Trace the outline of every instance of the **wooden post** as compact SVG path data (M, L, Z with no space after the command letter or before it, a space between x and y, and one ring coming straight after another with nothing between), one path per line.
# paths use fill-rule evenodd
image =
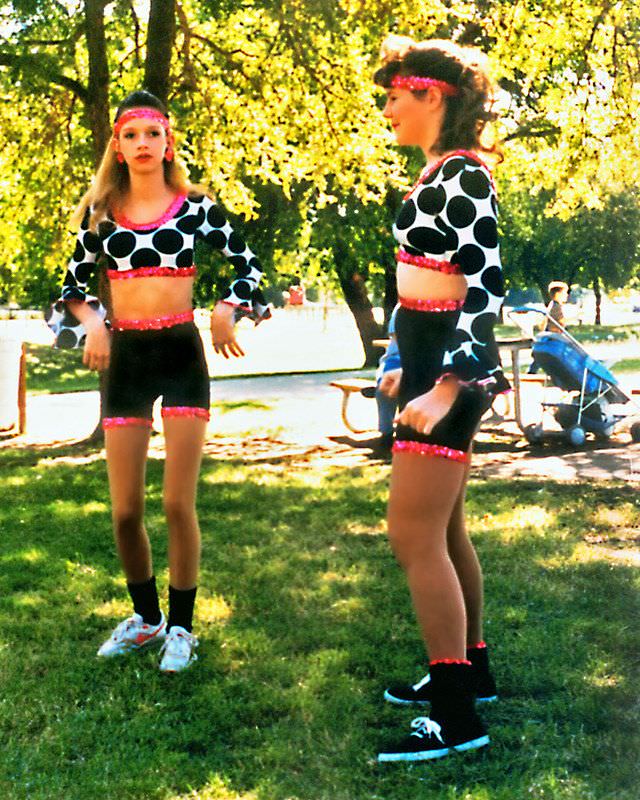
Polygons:
M21 345L21 350L19 374L18 397L18 413L19 411L18 428L19 434L26 433L26 345L23 341Z

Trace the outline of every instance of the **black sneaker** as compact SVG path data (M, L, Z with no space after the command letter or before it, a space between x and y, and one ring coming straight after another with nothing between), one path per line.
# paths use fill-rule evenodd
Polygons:
M384 693L384 699L393 704L405 706L428 705L431 701L430 673L427 673L420 681L412 685L400 684L387 688ZM486 703L497 701L498 697L495 682L490 673L477 678L475 702Z
M462 723L441 724L428 717L418 717L412 721L411 726L415 730L395 746L385 748L378 753L377 762L416 762L441 758L453 752L462 752L477 749L489 744L490 740L486 730L480 719L474 714Z
M485 646L480 648L471 648L467 650L467 656L472 666L472 687L476 702L487 703L496 701L498 697L495 681L489 667L488 650ZM397 705L425 705L431 702L432 689L431 684L431 677L428 672L421 680L412 685L395 685L387 689L384 693L385 700Z

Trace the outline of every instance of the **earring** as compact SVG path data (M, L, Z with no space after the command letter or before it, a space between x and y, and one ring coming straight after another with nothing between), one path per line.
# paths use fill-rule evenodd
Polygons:
M121 164L125 163L125 159L122 153L118 151L116 155L117 161Z
M165 156L164 157L167 162L169 162L173 161L174 156L174 152L172 146L168 146L165 152Z

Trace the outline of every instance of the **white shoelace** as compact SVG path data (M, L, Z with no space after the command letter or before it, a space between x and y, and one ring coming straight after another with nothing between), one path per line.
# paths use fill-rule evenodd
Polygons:
M185 633L180 632L173 634L170 630L161 649L161 653L171 649L173 655L182 655L189 654L197 647L199 643L196 636L187 632Z
M427 673L423 678L412 686L413 690L417 691L430 682L431 678L429 673Z
M130 617L119 623L113 632L112 637L114 641L124 638L124 635L129 629L134 627L137 623L135 617Z
M415 729L410 735L424 738L434 735L440 742L444 744L444 741L441 735L441 726L429 717L417 717L411 722L411 726Z

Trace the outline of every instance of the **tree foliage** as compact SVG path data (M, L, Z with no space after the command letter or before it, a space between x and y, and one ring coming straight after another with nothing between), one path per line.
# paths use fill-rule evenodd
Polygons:
M372 0L152 0L148 19L136 2L18 0L0 5L0 20L6 35L0 44L0 248L0 297L41 304L54 294L71 243L64 232L69 214L86 186L109 136L109 112L126 93L145 84L168 100L178 131L178 147L194 178L208 184L228 210L246 220L247 235L271 270L331 273L351 303L356 281L364 289L353 309L364 336L372 334L368 304L372 288L392 302L390 225L398 192L419 168L420 155L394 148L371 81L381 38L391 30L420 38L447 37L485 49L500 87L498 102L504 118L497 132L504 141L505 162L500 171L506 275L510 281L543 282L551 264L568 264L577 246L573 230L603 219L602 232L611 232L606 220L623 203L626 215L633 215L638 197L628 189L638 183L640 141L635 110L640 99L640 21L633 0L444 1ZM204 256L206 278L198 289L200 301L210 301L217 287L220 262ZM618 275L632 274L637 265L637 249L625 247ZM606 283L604 259L586 254L583 259ZM580 266L575 274L586 280L588 268ZM581 240L599 248L593 236Z

